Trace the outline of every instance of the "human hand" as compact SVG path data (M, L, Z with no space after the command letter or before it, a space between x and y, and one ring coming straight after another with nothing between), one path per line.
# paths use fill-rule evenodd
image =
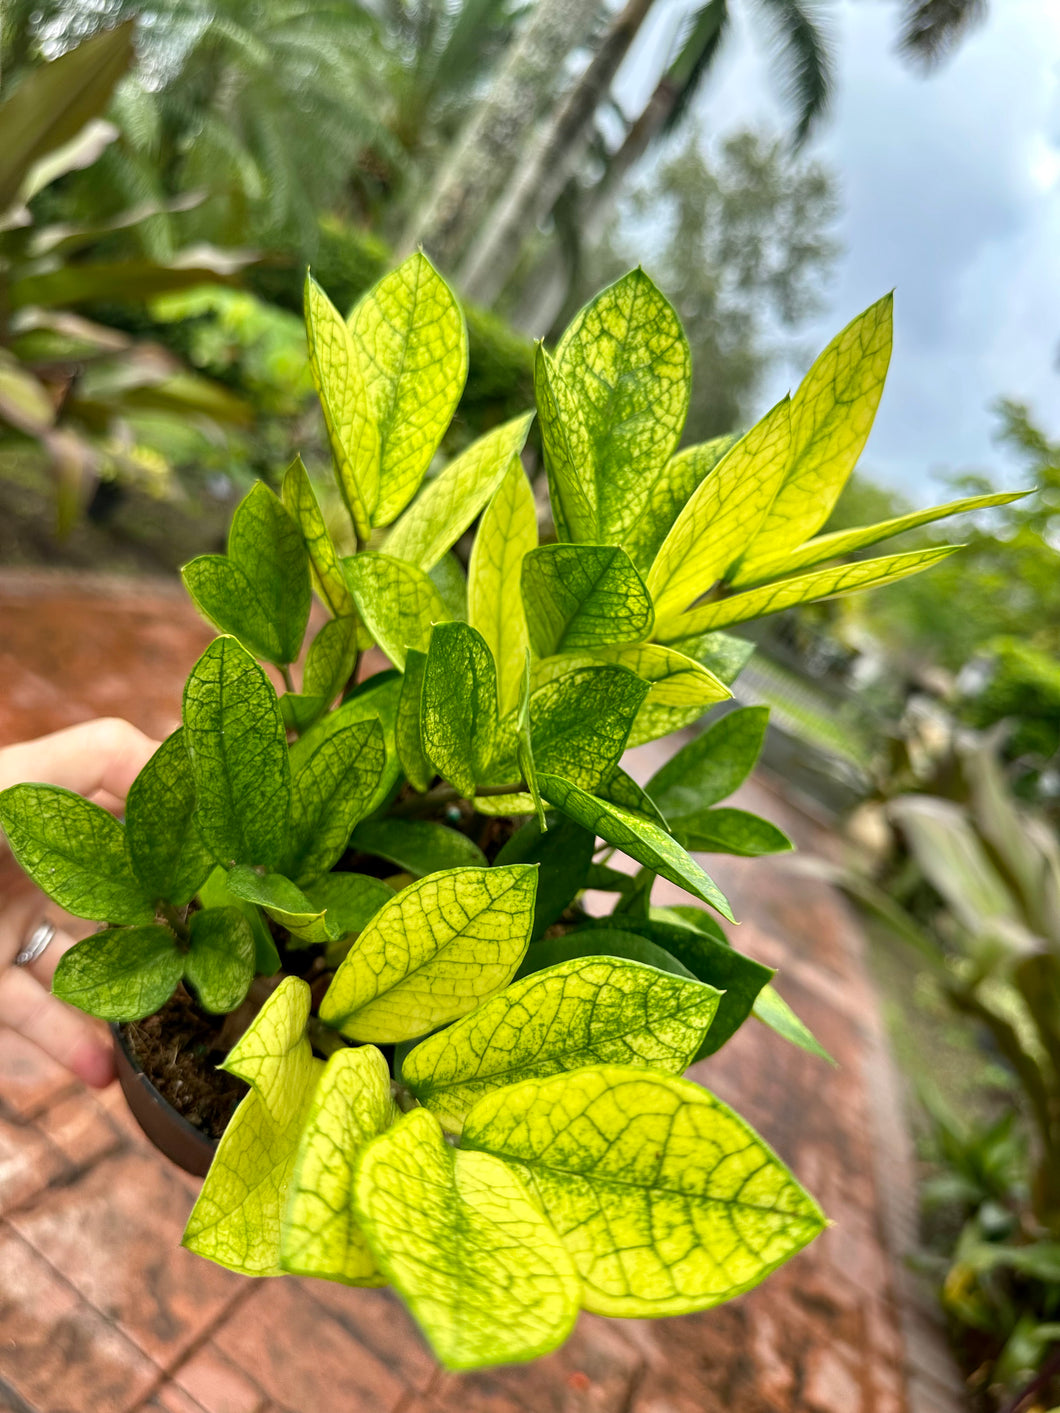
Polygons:
M63 912L19 872L12 858L0 858L0 1021L39 1046L90 1086L105 1087L114 1077L112 1049L105 1026L50 995L51 978L62 955L95 927ZM101 718L0 750L0 789L28 781L58 785L86 796L114 812L120 810L131 783L159 744L127 722L116 718ZM44 922L57 929L41 955L24 966L14 966L14 959Z

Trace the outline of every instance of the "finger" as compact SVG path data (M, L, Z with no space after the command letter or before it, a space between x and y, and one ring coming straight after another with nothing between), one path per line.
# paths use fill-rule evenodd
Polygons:
M115 1071L112 1046L99 1023L83 1015L46 992L39 982L22 969L10 967L0 978L0 1021L35 1044L88 1085L103 1088L113 1080Z
M0 751L0 788L29 781L58 785L87 796L102 791L123 800L133 780L160 744L126 721L116 718L101 718L71 727L34 740L17 744Z

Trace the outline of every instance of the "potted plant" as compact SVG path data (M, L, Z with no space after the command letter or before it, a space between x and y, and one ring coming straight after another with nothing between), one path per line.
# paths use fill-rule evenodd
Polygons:
M821 1048L770 986L771 972L731 947L716 917L733 918L723 893L688 851L763 854L790 846L771 823L721 804L755 764L766 713L737 709L685 744L643 789L620 766L624 749L686 727L724 699L752 648L722 629L796 603L889 581L940 560L952 545L843 564L841 555L988 497L837 535L817 535L866 441L891 351L891 300L876 303L835 339L798 388L743 436L677 450L689 396L689 351L674 311L639 269L603 292L576 319L553 354L536 350L537 411L556 537L540 542L535 500L520 458L532 415L495 427L427 479L459 399L468 363L464 322L451 292L422 254L413 256L371 290L345 320L310 278L305 289L310 358L357 553L340 557L300 460L287 469L280 498L259 483L235 512L227 553L193 560L183 578L198 607L221 631L188 676L181 729L164 743L130 790L124 822L56 787L22 784L0 795L0 820L24 869L66 910L106 924L62 958L56 994L116 1024L150 1078L156 1037L180 1034L200 1123L221 1139L183 1238L190 1249L250 1276L287 1272L398 1289L444 1364L465 1369L531 1358L564 1341L580 1307L615 1316L659 1316L706 1308L752 1287L821 1231L824 1215L775 1154L734 1112L681 1075L693 1060L716 1051L752 1013L802 1047ZM685 889L690 905L657 910L649 899L656 876ZM327 612L295 684L314 589ZM616 895L610 916L590 918L579 900L587 887ZM451 547L479 520L466 574ZM366 676L361 655L374 644L393 666ZM608 864L614 850L640 865L632 875Z

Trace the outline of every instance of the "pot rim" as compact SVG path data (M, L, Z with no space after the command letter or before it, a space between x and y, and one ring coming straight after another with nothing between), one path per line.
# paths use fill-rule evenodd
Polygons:
M141 1064L136 1054L128 1044L122 1028L125 1023L111 1022L110 1028L115 1044L119 1046L136 1079L165 1110L171 1121L187 1138L216 1151L219 1141L189 1121L166 1097L155 1085Z

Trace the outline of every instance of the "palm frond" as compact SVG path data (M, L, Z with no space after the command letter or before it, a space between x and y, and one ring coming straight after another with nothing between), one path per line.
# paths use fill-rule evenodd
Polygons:
M730 18L727 0L707 0L706 4L689 16L679 40L678 52L667 70L666 79L676 91L676 96L661 130L664 135L676 129L683 119L694 96L713 64L728 30Z
M834 59L833 46L822 13L823 7L812 0L759 0L759 6L769 14L776 32L775 60L780 70L786 95L797 115L794 139L796 146L801 145L816 122L826 112L833 86Z
M899 38L899 50L905 57L924 69L933 68L947 57L971 29L985 19L988 11L987 0L907 0Z

